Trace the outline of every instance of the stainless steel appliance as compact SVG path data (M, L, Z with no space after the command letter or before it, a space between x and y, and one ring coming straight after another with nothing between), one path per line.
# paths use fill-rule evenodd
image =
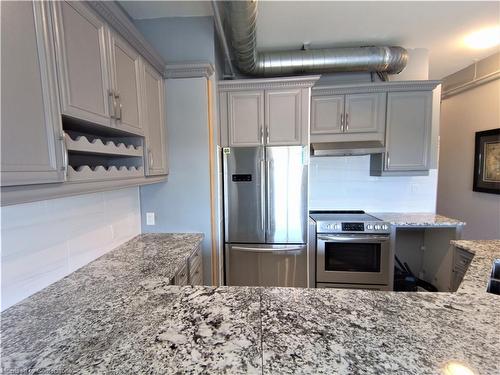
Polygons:
M311 211L310 216L316 223L316 287L325 287L350 288L388 290L392 289L391 276L392 278L393 258L390 246L390 224L382 221L361 211Z
M301 146L279 146L275 147L249 147L227 148L223 150L224 166L225 244L225 272L227 285L267 286L307 286L307 205L308 153L306 148Z

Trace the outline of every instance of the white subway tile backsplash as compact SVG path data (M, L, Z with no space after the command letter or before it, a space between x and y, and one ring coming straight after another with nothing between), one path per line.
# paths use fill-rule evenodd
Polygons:
M310 192L309 203L310 209L357 209L375 212L435 212L437 184L437 170L431 170L428 176L403 176L385 177L369 176L370 156L337 157L319 157L311 158L310 165Z
M12 305L67 275L140 233L140 209L138 187L120 190L70 197L26 204L3 207L1 211L1 239L2 295L1 306L2 310Z

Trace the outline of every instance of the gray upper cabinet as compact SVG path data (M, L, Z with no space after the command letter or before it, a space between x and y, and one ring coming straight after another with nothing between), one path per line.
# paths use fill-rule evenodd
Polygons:
M272 146L287 145L300 145L302 141L301 97L301 89L289 89L285 90L265 90L265 144Z
M354 94L346 95L345 100L344 132L349 133L383 133L384 127L385 114L386 94L384 93L369 93L367 94Z
M60 139L62 132L53 67L53 37L46 3L38 2L1 2L1 108L1 125L2 129L1 146L1 162L2 186L22 185L42 183L64 182L62 143Z
M308 145L309 137L311 88L320 76L302 77L219 81L219 95L221 130L221 144L225 146L238 147L296 145Z
M344 95L332 95L330 96L320 96L311 98L311 135L334 134L342 133L342 129L344 108Z
M233 147L238 146L257 146L262 144L264 139L264 90L253 91L231 92L228 93L228 121L229 145Z
M385 122L386 92L360 93L356 93L343 95L331 94L328 93L329 88L319 88L314 90L311 102L311 141L316 143L327 142L370 141L379 141L383 143L384 138ZM327 93L322 93L321 89Z
M400 92L388 94L386 147L384 170L389 171L416 171L429 169L431 128L432 124L432 91L415 91L413 92Z
M143 100L146 137L146 175L162 175L168 173L166 138L165 115L164 82L160 74L148 64L143 64L144 68L143 72L144 76L144 91Z
M111 115L113 99L110 88L109 69L107 50L107 29L106 24L81 2L53 2L54 27L56 38L57 65L58 71L62 114L106 126L111 126Z
M110 31L111 61L111 65L113 93L116 105L115 114L115 123L117 128L136 134L143 135L143 116L141 109L140 100L141 65L141 59L139 53L133 49L130 45L114 32Z

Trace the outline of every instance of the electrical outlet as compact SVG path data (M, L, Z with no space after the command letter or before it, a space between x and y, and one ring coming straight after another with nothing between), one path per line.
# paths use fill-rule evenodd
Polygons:
M153 212L147 212L146 215L146 225L155 225L155 213Z

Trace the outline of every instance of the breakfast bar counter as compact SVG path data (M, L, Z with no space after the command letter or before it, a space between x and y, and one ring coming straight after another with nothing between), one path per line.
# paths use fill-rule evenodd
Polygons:
M169 251L148 251L144 247L125 244L2 313L2 369L4 373L22 371L36 373L230 373L270 374L292 373L437 374L447 366L465 366L480 374L499 373L500 343L497 328L500 324L500 297L486 292L486 288L467 287L490 272L492 260L500 256L498 245L477 247L475 256L484 260L472 265L474 273L464 279L462 288L456 293L409 293L324 289L226 287L180 287L170 285L162 266L169 264ZM185 241L200 241L189 237Z

